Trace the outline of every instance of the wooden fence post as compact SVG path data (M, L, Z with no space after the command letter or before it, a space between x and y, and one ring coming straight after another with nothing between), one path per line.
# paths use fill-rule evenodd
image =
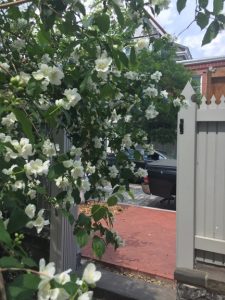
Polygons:
M176 255L177 259L176 266L179 267L193 268L194 260L194 214L195 192L195 176L196 134L196 119L197 105L191 99L195 93L189 81L182 93L188 103L188 107L181 109L178 115L177 151L177 196L176 200L177 214L177 251Z
M80 254L80 250L76 242L75 238L73 234L73 228L66 218L60 214L58 215L56 210L53 207L51 210L50 241L50 261L54 261L56 266L56 271L61 272L70 268L74 271L76 270L78 261L77 259ZM58 143L60 147L61 153L69 150L71 146L69 139L68 139L65 134L62 130L56 137L56 143ZM71 208L71 212L76 220L77 214L77 206L75 205ZM55 186L52 186L51 191L52 195L54 195L58 192Z

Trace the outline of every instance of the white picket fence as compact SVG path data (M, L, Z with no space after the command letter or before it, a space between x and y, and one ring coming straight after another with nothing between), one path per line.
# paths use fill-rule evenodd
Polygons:
M177 183L177 267L194 268L197 261L218 265L225 266L225 97L221 96L220 104L216 104L216 99L212 97L210 105L205 104L207 99L203 98L200 107L192 100L195 93L189 82L182 93L189 104L188 108L182 108L178 116Z

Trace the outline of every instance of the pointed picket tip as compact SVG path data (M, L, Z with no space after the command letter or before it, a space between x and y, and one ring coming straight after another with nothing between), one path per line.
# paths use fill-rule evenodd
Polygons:
M189 80L186 85L181 94L181 96L182 94L190 105L193 102L191 98L192 98L192 96L196 94Z
M218 108L218 104L216 102L216 97L213 95L210 100L210 108Z
M206 97L204 95L201 100L200 109L207 109L208 108L207 101Z
M225 106L225 97L223 94L220 99L221 103L220 101L220 107L224 108Z

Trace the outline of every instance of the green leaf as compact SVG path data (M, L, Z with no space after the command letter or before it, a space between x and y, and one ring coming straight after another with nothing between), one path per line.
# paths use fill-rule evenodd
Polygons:
M208 25L209 21L209 15L207 15L203 13L199 12L196 17L196 21L200 28L203 29Z
M110 19L108 15L106 14L101 14L103 15L99 15L95 16L95 23L98 27L103 33L107 33L110 27Z
M79 229L79 230L75 232L75 235L78 243L80 247L85 247L83 246L87 245L89 238L89 236L86 230L84 229Z
M213 21L208 27L206 32L203 38L202 45L202 46L207 44L211 42L217 35L219 31L219 23L217 21Z
M97 222L103 218L107 216L107 208L103 206L99 205L93 205L91 210L92 216L95 222Z
M111 98L115 95L115 91L114 90L110 84L105 84L101 89L100 94L101 92L101 97L104 98Z
M136 54L135 49L133 46L130 51L130 63L133 65L137 64L136 63Z
M185 8L187 0L177 0L177 9L179 13Z
M128 67L129 65L129 61L125 53L121 51L118 51L118 55L120 59L120 60L123 64L124 66Z
M59 177L63 175L66 170L66 168L64 167L62 163L57 163L53 165L49 168L48 177L51 181L52 180Z
M106 246L105 247L105 242L100 237L96 236L94 236L92 243L92 248L94 253L97 257L101 258L102 256L105 252Z
M51 38L49 32L45 30L41 29L37 34L37 38L39 43L43 48L50 47L50 42Z
M13 111L19 123L21 124L23 131L27 137L30 141L32 143L34 143L35 139L33 133L32 124L29 119L27 115L21 110L17 108L14 108Z
M89 217L83 213L80 213L78 217L77 222L79 225L80 226L89 226L91 225L91 221L90 217Z
M225 15L223 14L219 14L217 17L217 18L220 22L225 23Z
M133 191L129 190L128 192L127 190L128 195L133 199L131 200L135 200L135 199Z
M224 2L224 0L214 0L213 3L213 13L216 14L217 14L223 10Z
M23 266L16 258L12 257L5 257L7 256L0 258L0 267L5 268L14 268L12 267L19 268L23 268Z
M26 266L31 267L37 267L37 265L35 261L31 258L27 257L23 257L21 262Z
M34 294L38 287L40 280L39 276L32 274L23 274L18 277L10 284L9 285L7 289L7 299L12 300L19 299L28 300L33 299Z
M117 5L113 3L112 4L112 5L117 16L118 21L122 28L124 25L124 17L122 12L121 11L120 7Z
M206 8L208 4L208 0L199 0L199 4L201 8Z
M28 216L25 213L21 208L18 207L14 209L10 217L9 222L7 227L7 231L8 229L9 233L11 233L15 232L24 227L29 220Z
M109 206L113 206L117 204L118 200L116 196L117 195L114 195L110 196L107 200L108 207Z
M5 228L3 221L4 220L0 220L0 244L1 242L7 245L8 246L10 246L12 242L11 238L9 234Z

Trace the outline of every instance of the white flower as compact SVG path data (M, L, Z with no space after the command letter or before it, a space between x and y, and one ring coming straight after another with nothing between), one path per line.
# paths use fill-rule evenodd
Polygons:
M153 97L157 97L158 95L158 90L153 86L155 85L151 85L151 86L147 88L144 90L143 91L144 95L150 97L150 98Z
M51 286L50 281L53 279L58 282L58 283L63 285L68 282L70 281L70 277L67 273L71 272L71 269L68 270L59 274L55 274L55 263L51 262L46 265L45 264L45 260L41 259L39 263L39 267L40 277L42 279L38 286L38 300L64 300L69 299L69 296L67 292L62 288L56 288L52 289Z
M13 174L13 169L19 166L15 164L13 165L8 169L4 169L3 168L2 173L9 176Z
M50 56L48 55L50 54L44 54L41 58L41 62L44 64L46 64L50 62L51 60Z
M74 89L66 89L64 92L64 94L72 107L73 107L81 100L81 96L80 95L77 91L77 88L72 88Z
M91 164L89 161L87 164L86 171L88 174L91 174L95 173L96 167L91 165Z
M93 294L93 292L91 291L87 291L89 292L86 292L78 297L78 300L92 300Z
M63 162L63 166L66 168L71 168L73 166L74 162L71 158L70 160L64 161Z
M130 148L132 145L133 144L130 137L130 134L126 134L123 138L122 140L122 144L127 148Z
M173 100L173 103L174 107L180 107L181 105L181 100L178 98L177 98Z
M103 73L107 72L112 62L112 58L111 57L107 57L107 53L105 52L103 52L101 56L99 57L101 58L96 59L95 62L95 70L98 72L103 72Z
M55 180L56 186L63 189L67 188L70 184L69 185L69 181L67 177L63 177L61 176L56 179Z
M1 123L2 125L8 127L8 128L12 127L17 120L15 115L12 111L10 114L6 115L6 117L3 117Z
M31 77L30 74L28 74L24 72L20 72L19 76L21 81L23 81L26 85L28 83Z
M56 269L55 268L55 263L53 262L51 262L46 265L45 261L46 260L42 258L41 260L40 258L39 265L39 272L41 273L40 276L41 279L51 278L51 280L54 276L55 272Z
M19 51L23 48L25 47L25 40L21 39L18 39L14 41L12 46L18 51Z
M67 284L65 283L70 282L71 278L70 280L70 275L67 273L69 273L73 270L72 269L68 269L68 270L54 276L55 281L62 285Z
M186 109L190 106L189 102L185 99L182 101L182 107L186 108Z
M10 67L7 63L3 62L5 63L0 62L0 72L3 72L4 73L10 69Z
M12 185L12 190L14 191L21 190L25 188L25 184L22 180L18 180L13 184Z
M59 145L57 144L51 143L49 139L47 139L44 143L42 147L43 154L47 156L47 157L51 157L56 156L56 151L59 151Z
M50 106L51 105L49 101L45 96L41 94L39 99L38 100L40 109L45 110L47 110Z
M100 280L101 276L101 272L100 271L96 271L96 267L93 263L89 263L85 268L83 274L82 280L84 280L87 284L92 285L96 283L96 282Z
M17 21L17 27L18 25L21 29L22 28L27 26L27 20L23 18L18 18Z
M78 160L73 163L73 167L71 171L71 175L74 179L78 179L79 177L83 177L84 175L84 169L82 165L81 160Z
M144 177L148 176L148 174L147 170L143 169L144 168L139 168L135 174L136 176L140 177Z
M116 178L118 176L119 172L117 168L116 169L115 165L111 166L109 168L110 173L109 171L109 176L112 178Z
M130 80L138 80L139 78L139 74L137 72L129 71L130 72L126 72L124 75L124 77Z
M164 90L160 92L160 95L165 98L168 98L168 92L165 90Z
M69 203L72 205L74 204L74 197L72 195L72 190L68 190L66 197L63 199L63 202L66 203L68 202Z
M138 38L135 46L137 49L137 50L148 49L149 45L149 39L147 38L139 38L139 40Z
M44 212L44 209L41 209L38 213L38 214L37 218L33 221L30 221L25 225L29 228L37 227L36 228L38 235L42 230L44 226L49 225L49 220L44 220L43 216Z
M100 149L102 146L101 139L97 137L95 137L95 138L91 140L94 142L94 146L96 149Z
M151 79L157 82L159 82L162 75L162 73L158 71L155 72L155 73L151 75Z
M34 175L36 177L39 175L47 175L49 169L50 161L48 160L44 162L42 160L38 159L34 160L31 160L28 164L27 162L24 166L25 171L27 176L32 175Z
M91 185L88 179L82 179L81 184L82 189L84 193L90 190Z
M33 204L28 204L25 209L25 212L27 216L31 219L33 219L35 215L36 210L36 206Z
M8 154L10 158L14 159L18 157L23 157L24 159L28 159L28 157L33 155L34 153L32 149L32 144L29 143L29 139L25 138L21 138L19 143L17 140L12 140L11 143L14 148L17 152L18 153L13 152L10 148L7 147Z
M156 111L154 104L152 104L146 109L145 114L147 120L152 119L153 119L159 114L158 111Z
M78 148L80 147L76 148L75 146L72 146L70 150L70 155L72 156L76 156L80 157L82 154L82 148Z
M29 196L31 200L36 198L37 193L36 190L31 189L27 192L27 196Z
M60 68L53 66L54 67L49 66L46 64L40 64L39 69L38 71L32 73L33 76L36 80L40 80L45 79L54 85L61 85L61 81L64 77L64 74Z
M48 80L49 80L51 84L56 85L61 85L61 81L64 77L64 73L58 68L54 66L53 67L52 66L48 75Z
M126 123L129 123L131 121L132 117L132 115L126 115L124 119Z

